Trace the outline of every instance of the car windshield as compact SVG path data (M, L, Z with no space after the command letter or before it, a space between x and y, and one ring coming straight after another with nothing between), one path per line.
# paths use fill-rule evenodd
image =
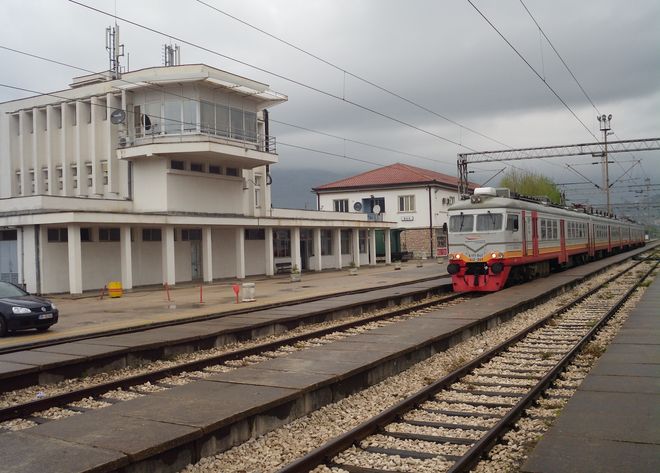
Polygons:
M496 231L502 229L503 219L503 215L501 214L489 212L485 214L481 214L477 216L477 224L476 229L478 232L489 231Z
M19 297L24 296L29 294L14 285L4 282L0 282L0 298Z
M451 216L449 222L449 232L455 233L468 232L472 232L473 228L473 215L460 214Z

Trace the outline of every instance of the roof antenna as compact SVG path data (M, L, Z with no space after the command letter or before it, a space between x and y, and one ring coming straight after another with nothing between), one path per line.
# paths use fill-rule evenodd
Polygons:
M165 67L173 66L177 66L181 64L180 59L180 46L175 44L174 46L165 44L163 47L163 63Z
M109 61L109 69L112 79L117 79L121 77L122 69L120 62L120 58L124 56L124 45L120 44L119 33L119 27L117 23L114 26L106 27L106 50L108 51Z

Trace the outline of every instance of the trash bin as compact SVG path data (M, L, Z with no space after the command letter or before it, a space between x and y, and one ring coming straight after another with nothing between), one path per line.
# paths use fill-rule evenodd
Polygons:
M123 293L122 285L121 282L116 281L112 281L107 284L108 293L109 297L114 298L118 298L122 297Z
M255 287L255 283L251 283L247 282L249 283L243 283L241 292L242 296L242 302L251 302L256 300L255 295L256 288Z

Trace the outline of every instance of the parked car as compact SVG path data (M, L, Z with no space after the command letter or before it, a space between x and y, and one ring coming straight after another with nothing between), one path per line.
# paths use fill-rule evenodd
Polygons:
M43 331L47 330L58 321L59 312L55 305L51 303L48 299L32 295L15 285L7 282L0 282L0 337L5 336L7 332L34 328L39 331Z

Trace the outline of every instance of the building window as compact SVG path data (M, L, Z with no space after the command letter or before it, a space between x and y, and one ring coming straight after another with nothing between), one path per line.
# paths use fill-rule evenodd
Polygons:
M105 161L101 161L102 174L103 178L103 185L108 185L109 181L109 176L108 178L109 173L108 166L108 161L104 160Z
M404 195L398 197L399 207L399 212L415 212L415 195Z
M245 240L265 240L265 229L261 228L263 229L245 229L245 237L244 235Z
M81 228L80 231L80 236L81 242L89 242L93 241L92 238L92 229L90 228Z
M48 168L42 168L42 174L43 186L44 192L48 192L49 190L49 173Z
M181 237L182 241L201 241L202 239L202 230L198 228L194 229L182 229L181 232Z
M349 230L341 230L341 254L343 255L350 254L351 252L351 231Z
M237 168L227 167L226 170L226 174L227 176L231 176L238 177L239 175L239 169Z
M106 242L116 242L120 241L120 229L117 227L113 227L109 228L107 227L99 228L99 241Z
M34 194L35 192L35 173L34 169L30 169L29 172L31 184L31 193Z
M16 241L17 239L17 230L1 230L0 233L0 241Z
M209 173L216 174L222 174L222 170L220 166L214 165L210 165L209 168Z
M194 172L204 172L204 165L201 163L191 163L190 166L190 170Z
M367 231L363 230L359 230L359 253L363 253L361 254L367 253Z
M321 230L321 255L332 255L332 230Z
M93 167L92 163L86 163L86 172L88 177L87 178L87 185L88 187L92 187L93 183Z
M277 230L273 232L273 247L274 257L291 257L290 246L291 246L290 231L288 230Z
M63 170L61 165L60 165L56 167L56 173L58 182L58 186L59 190L63 190Z
M170 163L170 168L173 169L180 170L184 170L185 168L185 164L183 161L177 160L171 160Z
M17 194L20 195L22 194L22 188L21 171L19 170L20 171L16 171L16 184Z
M48 242L68 242L68 235L67 228L48 228L47 232L47 236Z
M254 178L254 182L255 188L254 186L255 198L255 207L260 208L261 206L261 190L263 179L261 175L255 175Z
M162 233L160 228L142 228L142 240L150 242L158 242L162 241Z
M333 200L333 205L335 213L336 212L348 212L348 199L335 199L337 200Z

